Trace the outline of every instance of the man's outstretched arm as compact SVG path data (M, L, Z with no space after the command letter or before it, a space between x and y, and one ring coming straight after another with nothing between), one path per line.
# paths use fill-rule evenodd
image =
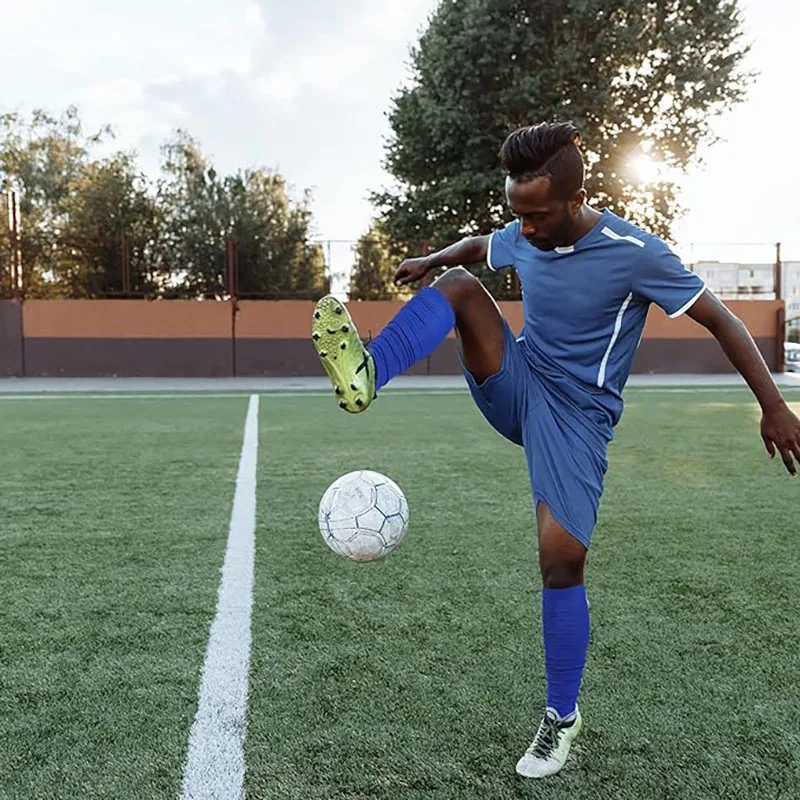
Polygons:
M396 273L395 280L397 284L403 285L422 279L430 270L440 267L458 266L486 261L490 236L467 237L439 251L424 257L414 258L405 260L399 267Z
M776 450L780 452L787 469L793 476L798 475L794 459L800 465L800 420L787 405L769 371L765 362L746 327L710 290L706 290L687 312L688 316L706 328L717 340L732 364L742 375L756 397L762 409L761 434L770 457L774 457Z

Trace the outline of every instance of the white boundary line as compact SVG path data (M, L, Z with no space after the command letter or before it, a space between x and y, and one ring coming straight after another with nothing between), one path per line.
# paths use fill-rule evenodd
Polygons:
M246 734L255 540L256 498L256 472L258 452L258 426L259 396L251 394L248 409L230 524L229 535L218 595L216 615L211 627L200 688L197 713L189 735L188 752L184 769L181 800L234 800L244 797L244 743Z

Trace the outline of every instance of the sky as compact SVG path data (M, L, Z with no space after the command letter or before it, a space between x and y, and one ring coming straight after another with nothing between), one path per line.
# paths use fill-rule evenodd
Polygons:
M366 229L372 214L368 193L392 182L382 167L391 98L409 77L409 51L438 0L138 0L137 4L90 0L28 0L20 4L2 0L4 43L0 51L0 112L41 107L55 113L75 103L88 130L110 122L116 132L115 148L137 150L143 170L157 172L160 146L176 128L183 128L196 138L221 172L246 166L278 169L299 194L311 188L316 232L319 239L356 240ZM782 0L742 0L748 36L753 46L747 67L760 73L747 101L713 123L723 141L703 151L704 166L685 176L681 201L689 211L673 230L685 259L772 260L776 241L784 242L784 257L800 259L800 206L792 194L800 179L800 161L793 155L791 136L800 120L796 79L790 66L800 28L800 5ZM334 244L331 250L335 270L349 260L347 244ZM729 247L730 243L761 243L756 247Z

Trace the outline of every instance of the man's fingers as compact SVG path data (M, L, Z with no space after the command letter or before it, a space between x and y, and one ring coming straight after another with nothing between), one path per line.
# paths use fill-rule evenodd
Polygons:
M766 435L762 435L763 440L767 451L771 459L775 457L775 449L774 445L770 439Z
M395 278L395 283L399 285L405 285L420 279L423 275L416 274L416 270L406 268L401 266L396 273Z
M792 456L792 452L790 448L786 447L780 447L781 456L788 471L791 475L796 475L796 470L795 465Z
M794 457L797 462L800 466L800 440L795 440L791 448L791 451Z

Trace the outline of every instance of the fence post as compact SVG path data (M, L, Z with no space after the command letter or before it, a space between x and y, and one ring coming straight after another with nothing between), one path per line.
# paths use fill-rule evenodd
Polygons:
M8 231L8 240L7 244L8 250L10 269L8 278L9 282L7 286L10 293L13 291L13 273L14 269L13 262L13 245L12 222L11 199L11 191L5 191L4 196L6 204ZM3 291L7 288L3 285L2 289Z
M20 221L17 193L12 190L6 193L9 231L9 246L11 265L11 270L10 274L12 294L15 301L18 316L19 346L20 359L19 364L19 377L26 377L25 333L24 328L22 270L21 250Z
M785 351L786 329L786 313L785 308L782 304L777 311L776 349L776 373L783 373L785 370Z
M781 247L781 243L779 242L775 244L776 251L775 274L775 298L781 301L783 294L782 268Z
M226 270L228 294L230 298L231 314L231 334L232 376L236 378L237 372L237 338L236 327L237 317L239 309L238 304L238 275L237 252L236 241L230 236L226 241Z
M17 193L13 190L8 193L10 241L11 253L11 271L13 295L15 299L19 302L21 298L22 290L21 241L20 243L20 223L17 197Z
M123 233L121 239L122 278L122 289L125 296L129 295L131 291L131 284L129 251L130 243L129 237L127 233Z

